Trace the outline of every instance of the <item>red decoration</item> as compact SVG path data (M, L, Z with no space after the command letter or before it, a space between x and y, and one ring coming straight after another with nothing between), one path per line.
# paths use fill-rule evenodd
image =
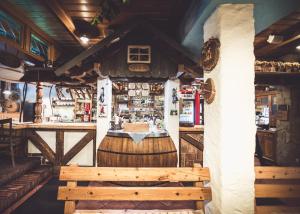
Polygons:
M195 125L200 125L200 92L199 94L198 89L195 94Z

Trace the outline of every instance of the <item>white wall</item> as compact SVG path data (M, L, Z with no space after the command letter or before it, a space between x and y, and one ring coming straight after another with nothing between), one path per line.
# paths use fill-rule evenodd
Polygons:
M96 144L96 148L97 150L101 142L107 133L108 129L109 130L111 118L112 102L112 81L108 78L104 79L98 79L97 84L97 135L96 139L97 139ZM104 103L107 107L106 108L107 112L107 116L105 117L99 117L99 107L100 103L99 99L100 93L102 87L104 87L104 95L105 95L104 99Z
M179 158L179 102L177 102L176 107L172 102L172 91L174 87L178 92L179 88L179 80L177 79L175 80L169 80L165 83L164 94L165 98L164 103L164 121L166 129L168 132L174 143L177 150L177 154ZM176 109L178 113L177 115L170 115L170 111ZM177 95L179 98L179 93Z
M255 134L256 130L255 123L255 113L254 62L255 61L253 44L255 34L254 30L253 5L249 4L225 4L218 7L212 15L207 20L204 27L204 35L205 41L212 37L218 37L221 43L220 52L220 58L217 66L209 73L204 74L204 79L211 78L214 80L216 87L216 96L215 101L211 104L205 104L204 156L204 165L210 168L211 180L210 185L212 189L213 199L206 207L206 211L213 214L222 213L226 214L237 213L249 214L254 213L254 164Z

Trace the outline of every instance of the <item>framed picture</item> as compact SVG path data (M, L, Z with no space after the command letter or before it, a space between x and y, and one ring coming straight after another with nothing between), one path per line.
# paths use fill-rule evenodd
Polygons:
M108 108L106 104L99 104L99 108L98 117L107 117L108 113L107 115L108 109Z

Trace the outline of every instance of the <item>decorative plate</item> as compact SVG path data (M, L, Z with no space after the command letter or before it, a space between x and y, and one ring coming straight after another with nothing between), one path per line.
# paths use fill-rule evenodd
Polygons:
M128 86L129 89L135 89L135 83L129 83Z
M216 92L215 87L214 81L210 78L208 78L205 82L204 88L202 89L204 89L204 93L203 94L204 98L207 103L207 104L211 104L214 100Z
M213 70L217 64L219 59L219 53L220 43L219 39L215 38L210 38L209 40L205 42L203 48L202 48L200 65L202 66L204 71L209 72Z
M142 83L142 89L147 90L149 89L149 84L147 83Z

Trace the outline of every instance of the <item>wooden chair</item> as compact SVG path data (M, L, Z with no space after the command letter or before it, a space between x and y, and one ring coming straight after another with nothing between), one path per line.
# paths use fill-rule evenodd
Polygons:
M191 200L196 201L196 209L198 210L203 209L203 204L204 200L211 200L211 189L203 186L203 181L209 181L210 179L208 168L196 167L184 168L164 168L130 168L124 167L120 168L98 167L83 167L71 166L61 167L60 175L59 179L62 181L67 181L67 186L60 186L58 192L58 200L65 200L65 214L70 214L75 212L75 201L80 200L120 201L169 201L167 200L182 201ZM194 186L186 187L103 187L77 186L77 181L113 181L118 182L122 181L139 182L151 181L188 182L194 182ZM76 213L84 213L77 210ZM88 211L89 214L94 211Z
M10 119L4 119L0 120L0 150L4 150L8 148L10 149L11 158L12 166L15 167L14 147L15 146L12 139L12 118L8 118Z
M288 199L299 199L300 202L300 167L272 167L260 166L255 168L256 179L255 190L255 195L256 199L261 198ZM300 213L300 207L298 202L298 206L288 206L284 205L270 206L256 206L256 214L278 214L287 213L289 214Z

